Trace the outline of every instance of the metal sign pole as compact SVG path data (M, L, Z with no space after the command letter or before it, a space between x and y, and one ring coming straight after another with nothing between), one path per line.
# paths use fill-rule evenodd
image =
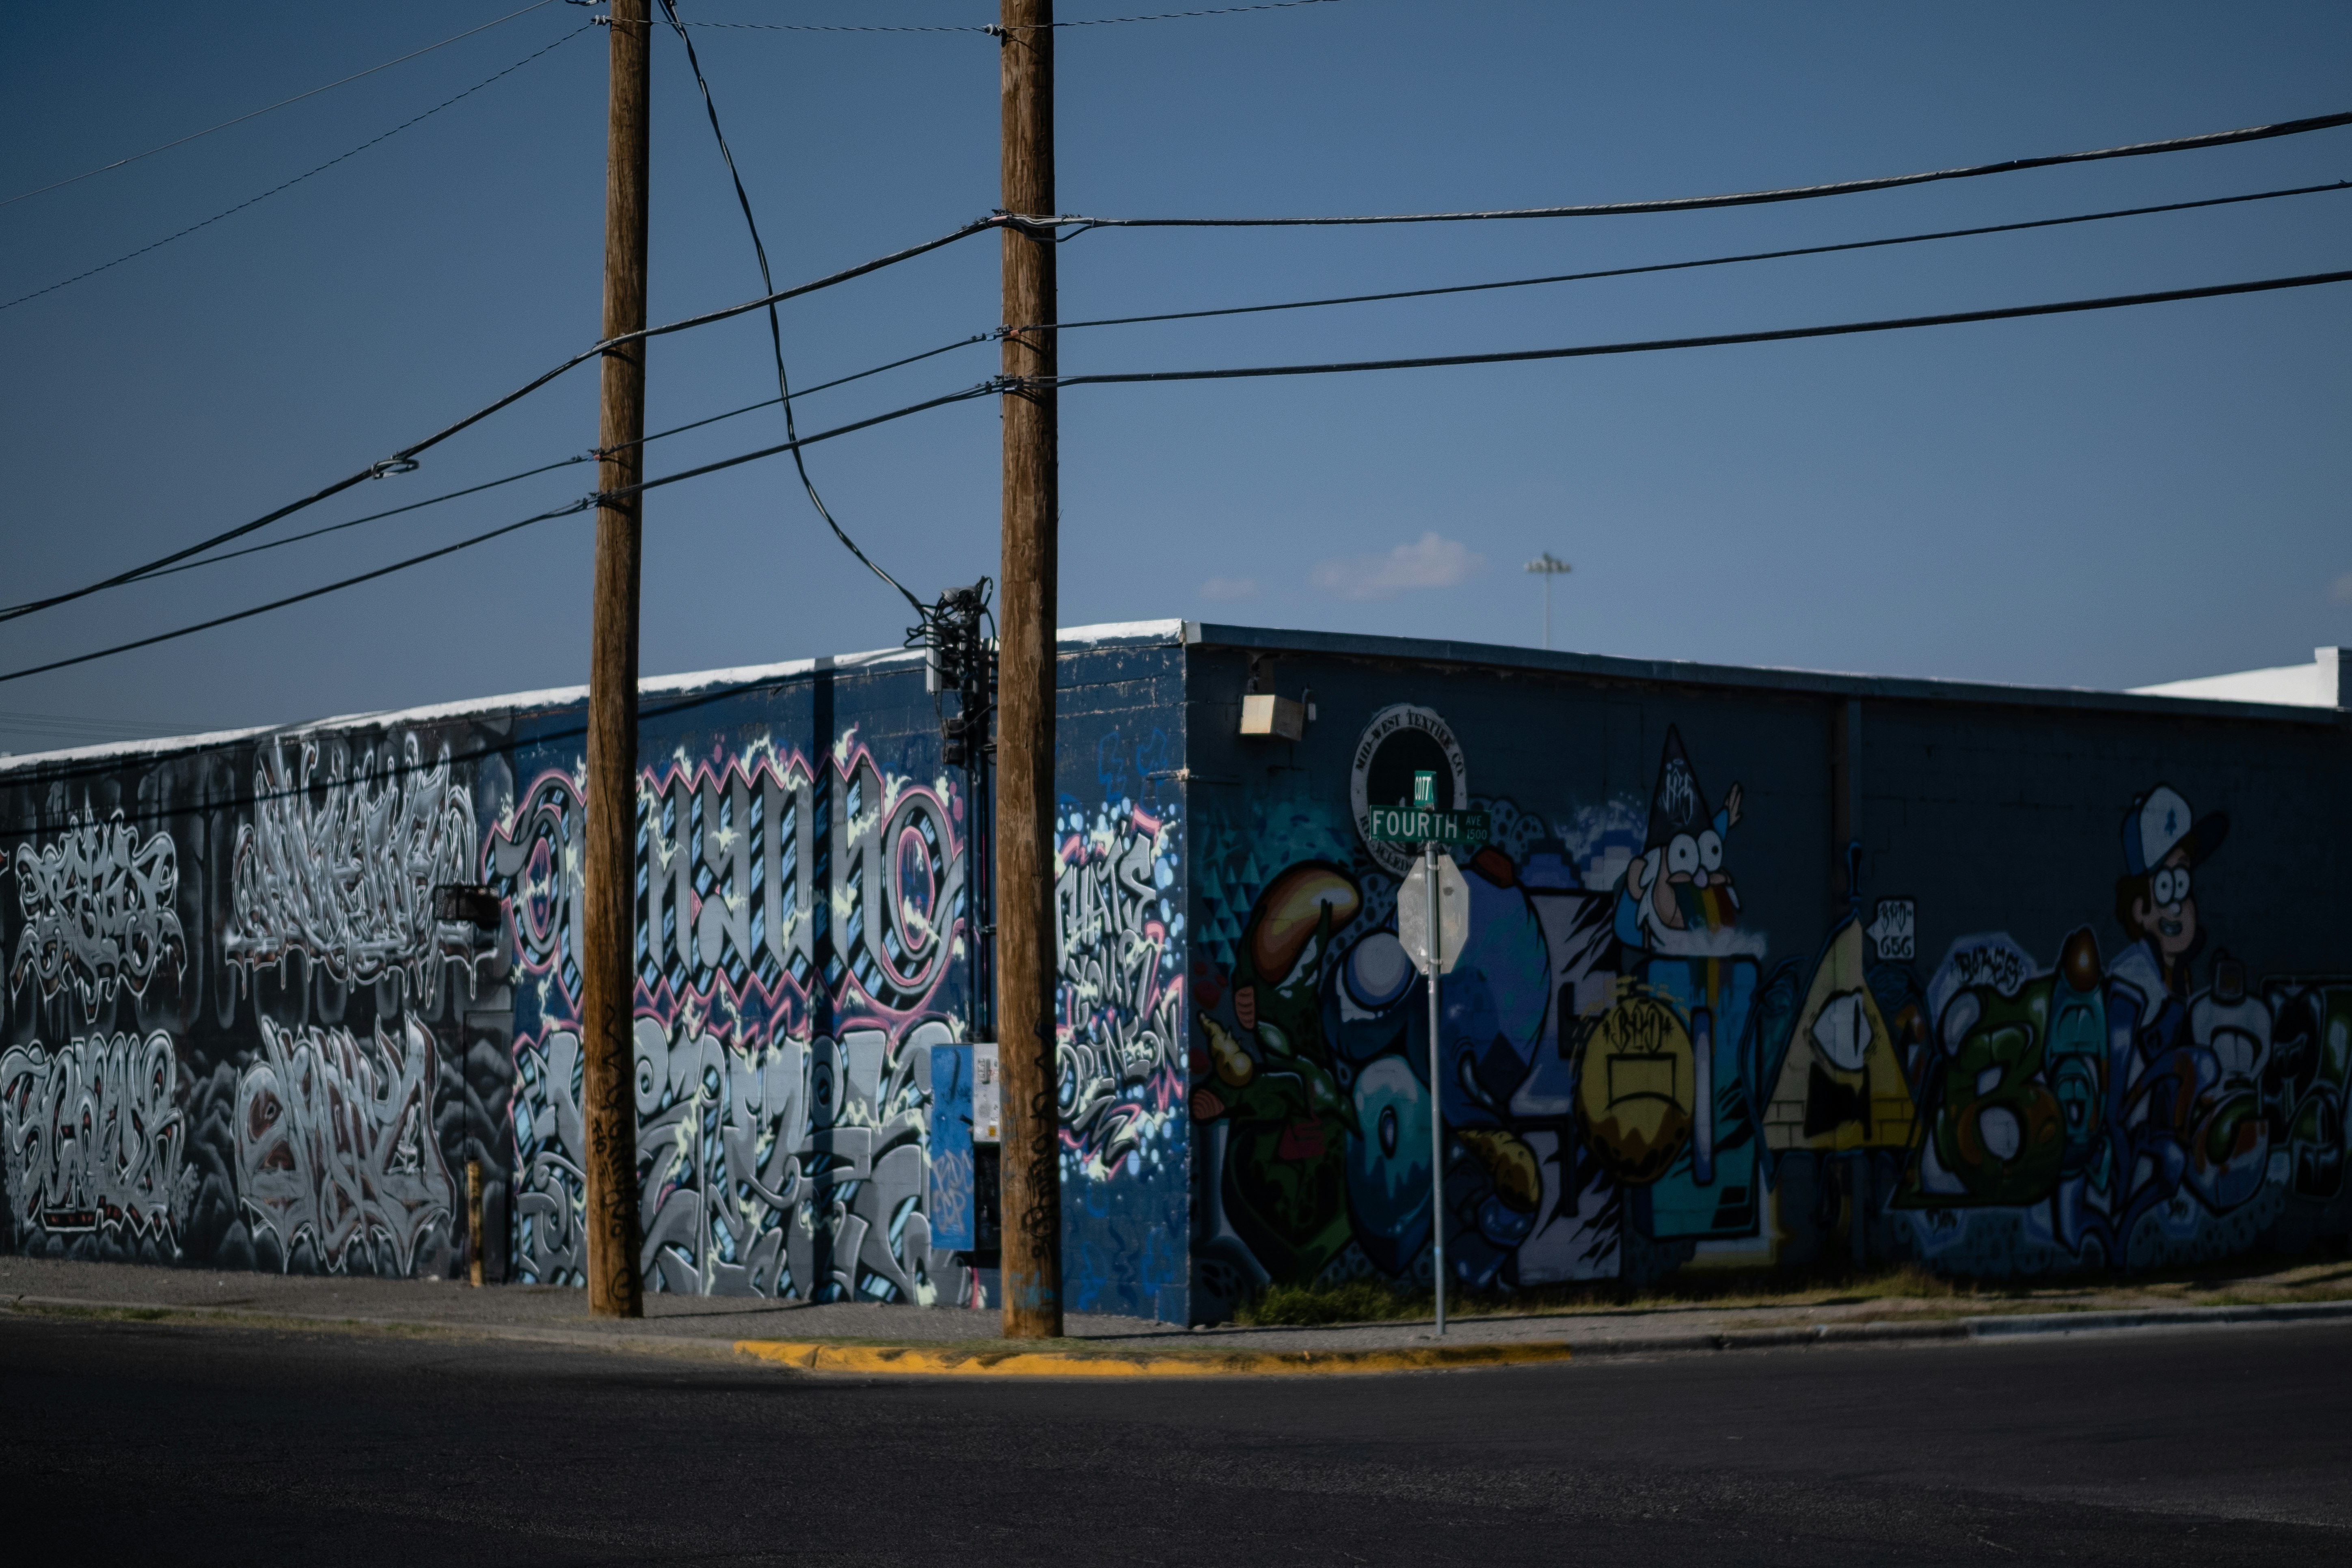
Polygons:
M1431 1112L1432 1117L1433 1273L1435 1291L1435 1333L1442 1338L1445 1331L1446 1270L1444 1239L1444 1140L1443 1129L1440 1037L1440 963L1443 940L1440 918L1437 861L1440 847L1434 839L1425 844L1425 868Z

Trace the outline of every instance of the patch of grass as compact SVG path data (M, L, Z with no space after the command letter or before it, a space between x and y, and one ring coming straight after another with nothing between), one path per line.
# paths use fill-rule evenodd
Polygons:
M1912 1263L1868 1270L1832 1268L1806 1271L1759 1270L1684 1275L1639 1290L1609 1282L1544 1287L1510 1293L1449 1293L1448 1315L1460 1317L1654 1310L1714 1306L1849 1304L1877 1300L1945 1300L1976 1293L1972 1287ZM1433 1291L1399 1290L1374 1279L1269 1287L1236 1310L1234 1321L1244 1326L1314 1326L1432 1317L1435 1309Z
M1237 1310L1234 1321L1246 1326L1314 1326L1337 1323L1386 1321L1426 1315L1433 1310L1433 1300L1429 1294L1409 1295L1375 1281L1360 1279L1337 1284L1273 1285Z
M2346 1268L2344 1243L2332 1240L2293 1260L2262 1254L2149 1273L2101 1270L1980 1281L1945 1275L1916 1261L1856 1268L1839 1261L1801 1268L1685 1270L1640 1289L1607 1281L1539 1287L1511 1293L1448 1293L1449 1316L1591 1314L1741 1308L1853 1307L1881 1302L1907 1315L1935 1316L1983 1310L2039 1310L2166 1302L2226 1304L2336 1299L2352 1294L2352 1268ZM1430 1290L1400 1290L1375 1279L1271 1287L1235 1310L1234 1321L1244 1326L1312 1326L1430 1318L1434 1307Z

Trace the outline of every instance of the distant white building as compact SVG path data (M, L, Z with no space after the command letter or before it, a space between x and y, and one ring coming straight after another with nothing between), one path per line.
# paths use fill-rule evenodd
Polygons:
M2135 695L2205 699L2321 708L2352 708L2352 650L2325 647L2315 649L2312 663L2187 679L2132 689Z

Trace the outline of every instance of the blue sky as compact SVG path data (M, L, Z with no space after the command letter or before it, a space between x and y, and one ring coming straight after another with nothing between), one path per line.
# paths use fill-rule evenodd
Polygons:
M1070 391L1063 396L1064 623L1171 616L1534 644L1541 597L1520 563L1547 549L1575 564L1556 590L1556 644L1605 653L2114 688L2288 661L2352 637L2352 287L1826 342L1378 375ZM1879 174L2218 130L2352 107L2352 7L2313 5L1622 6L1348 0L1270 13L1066 30L1059 37L1060 205L1072 213L1191 215L1451 209L1689 195ZM599 321L605 56L598 30L318 177L100 276L0 312L0 444L11 478L0 549L7 600L82 582L254 515L399 447L587 344ZM1424 354L1705 333L1958 310L2335 269L2352 260L2352 192L2035 233L1457 298L1066 334L1066 373ZM1497 279L2036 217L2352 177L2352 129L2264 143L1778 206L1672 216L1377 229L1094 232L1061 251L1065 319ZM573 518L291 612L0 689L0 750L122 729L263 722L579 681L584 674L591 525ZM950 230L996 203L996 44L982 35L708 31L697 35L781 283ZM423 46L514 6L425 0L404 8L119 5L21 9L0 68L0 197L43 184ZM554 4L445 49L121 170L0 208L0 299L13 298L194 223L386 130L579 26L586 12ZM780 462L665 489L648 504L643 667L662 673L895 644L907 612L827 536ZM998 416L981 400L814 449L816 481L859 541L924 595L996 569ZM0 669L105 645L288 593L563 502L590 488L580 465L478 497L0 626ZM786 308L787 352L803 385L986 330L996 321L996 246L984 237ZM758 278L679 51L664 35L656 56L652 311L663 320L751 296ZM584 450L595 427L593 369L304 521L331 522ZM656 426L749 403L770 387L764 326L753 319L660 342L649 362ZM982 0L687 0L689 20L978 24ZM971 385L994 369L982 347L810 398L803 430ZM660 444L657 473L782 438L772 409Z

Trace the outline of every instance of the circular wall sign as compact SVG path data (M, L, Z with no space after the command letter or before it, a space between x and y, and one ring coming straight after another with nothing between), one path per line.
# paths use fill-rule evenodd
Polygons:
M1470 807L1465 760L1461 747L1444 720L1435 710L1411 704L1396 704L1381 710L1371 718L1355 748L1351 766L1351 805L1358 832L1373 861L1400 877L1418 857L1417 847L1410 844L1372 842L1369 837L1370 806L1412 806L1414 775L1424 770L1437 774L1439 809L1459 810Z

